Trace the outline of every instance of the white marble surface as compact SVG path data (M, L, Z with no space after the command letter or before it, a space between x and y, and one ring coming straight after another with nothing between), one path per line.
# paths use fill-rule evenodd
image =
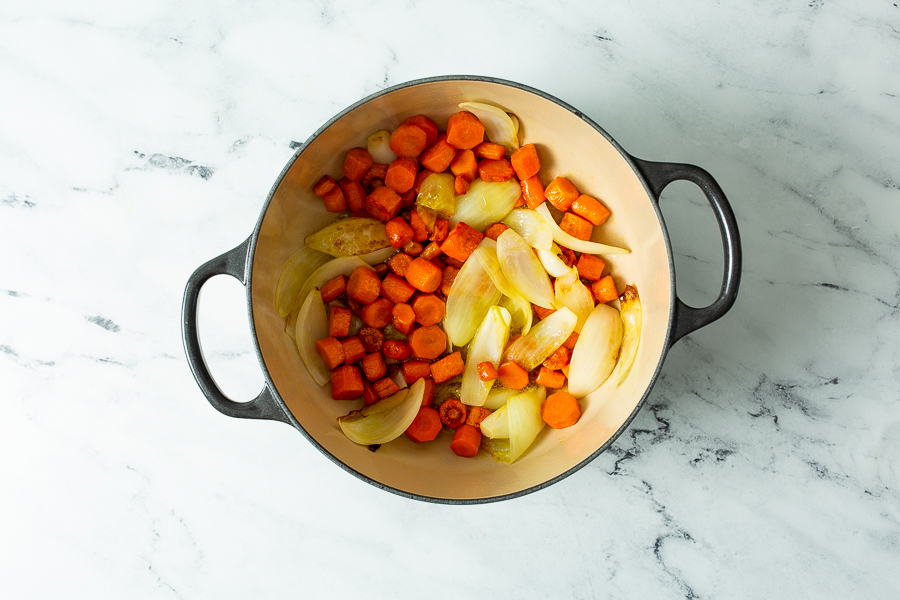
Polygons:
M4 3L0 10L0 344L3 415L0 419L0 596L7 598L451 598L888 598L900 596L900 235L900 9L892 0L715 2L368 2L84 2ZM726 317L675 345L643 412L609 452L558 485L513 501L467 507L426 504L382 492L337 468L295 431L280 423L228 419L208 406L188 370L178 329L184 283L196 266L244 241L291 149L337 112L369 93L413 79L442 74L491 75L537 87L583 110L637 157L702 165L716 177L733 204L743 235L744 271L739 301ZM220 276L205 286L201 306L204 348L224 389L237 398L252 397L262 386L239 282ZM723 261L713 217L697 188L676 183L663 194L682 298L697 305L712 300L719 286Z

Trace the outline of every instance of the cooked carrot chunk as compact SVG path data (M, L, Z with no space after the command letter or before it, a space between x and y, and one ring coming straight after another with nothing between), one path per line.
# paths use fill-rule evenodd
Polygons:
M573 201L570 208L572 212L591 222L594 226L598 226L605 222L611 214L608 208L596 199L590 196L582 194Z
M611 275L607 275L591 285L591 290L598 304L609 302L618 298L618 294L616 285Z
M385 398L396 393L401 389L398 384L389 377L386 377L373 384L376 392L381 399Z
M518 178L521 180L525 180L534 176L540 171L541 165L536 148L535 144L526 144L517 149L511 156L510 160Z
M443 253L462 262L469 258L483 238L483 234L465 223L460 221L449 233L446 239L441 245L441 249Z
M490 415L492 411L486 408L478 406L469 406L468 415L466 419L466 424L471 426L480 428L480 424L486 417Z
M358 398L364 394L363 379L358 368L354 366L342 366L331 371L330 377L332 390L332 398L339 400L346 400Z
M499 159L484 159L478 163L478 169L480 178L484 181L489 182L500 182L510 180L515 174L514 169L508 160L503 158Z
M322 287L320 291L324 303L329 303L337 298L346 291L347 279L344 275L340 275L325 283Z
M345 359L343 348L340 341L335 337L328 337L315 341L315 348L325 365L329 370L333 370L342 364Z
M413 240L414 232L412 228L406 220L401 217L396 217L385 223L385 232L393 248L402 248Z
M427 360L408 360L402 364L401 369L403 371L404 377L408 385L412 385L416 381L423 378L428 379L431 377L430 364Z
M431 371L432 377L435 383L441 383L461 374L465 371L465 364L462 359L460 351L457 351L431 364Z
M391 271L398 276L405 278L408 267L412 260L412 258L407 254L403 252L398 252L388 260L388 266Z
M347 204L347 208L351 211L359 211L365 209L365 203L366 193L363 187L359 181L351 180L345 176L338 181L344 195Z
M564 214L559 226L562 230L578 239L585 240L590 240L594 226L589 221L570 212Z
M420 359L433 360L442 354L447 348L447 337L445 332L437 325L421 326L409 334L407 340L412 350L413 356Z
M313 193L317 196L321 197L323 196L334 188L337 182L331 177L327 175L323 175L319 180L313 187Z
M366 350L359 337L357 336L354 336L345 338L340 341L345 356L344 363L347 365L351 365L362 359L366 355Z
M481 440L483 436L479 427L464 424L456 429L450 445L451 450L460 457L469 458L476 456L479 450Z
M418 114L408 118L403 121L402 125L414 125L420 127L426 134L426 146L430 146L434 144L439 135L439 131L437 126L431 119L424 115Z
M573 201L580 195L574 183L563 177L559 176L552 180L545 190L545 199L559 210L564 212L568 211Z
M412 190L418 170L418 165L414 159L405 157L401 157L394 160L389 166L384 181L385 185L400 194Z
M454 176L462 176L470 183L475 180L478 174L478 165L477 160L472 150L459 150L454 160L451 162L450 169Z
M440 405L438 409L442 423L448 427L455 429L460 427L465 424L466 419L468 415L468 407L457 398L450 397Z
M477 369L480 379L486 382L496 380L499 376L496 367L489 361L483 361L477 365Z
M412 330L415 323L415 313L410 305L403 303L394 304L392 311L392 321L394 328L398 330L401 333L408 335Z
M442 271L442 281L439 290L445 297L449 295L451 289L460 268L447 265Z
M500 222L491 224L484 232L484 237L486 237L496 241L500 234L510 228L506 225Z
M504 386L511 389L520 390L525 388L528 384L529 376L527 371L517 364L511 361L508 361L501 364L498 370L499 381Z
M483 158L496 160L503 159L505 155L505 147L499 144L488 142L482 142L474 147L472 150L475 156Z
M520 183L527 206L532 209L536 209L539 205L543 203L545 199L545 189L538 174L526 179L521 179Z
M416 289L426 293L432 293L440 286L442 275L441 269L430 261L420 256L414 259L410 264L407 271L406 280Z
M561 346L551 354L548 358L543 361L543 366L553 370L560 370L570 362L570 351L566 346Z
M562 388L565 383L566 377L561 371L550 369L543 365L539 367L535 381L536 384L549 388L556 389Z
M392 189L386 186L380 186L372 190L365 199L365 209L375 218L384 222L391 221L400 209L402 204L400 196Z
M409 346L405 341L399 340L386 340L382 348L382 351L385 357L389 359L401 361L405 360L411 356L411 350Z
M390 299L380 297L371 303L364 306L361 311L361 319L369 326L377 329L381 329L391 323L392 311L394 304Z
M362 360L362 368L366 378L370 381L375 381L385 376L387 368L384 356L379 351L371 354L367 354Z
M361 328L358 335L367 353L371 353L380 351L385 340L384 333L379 329L368 326Z
M455 157L457 150L446 141L446 135L440 135L435 142L422 153L419 158L422 166L432 172L437 173L446 171Z
M410 213L410 225L414 232L413 241L422 242L428 239L428 230L425 222L417 210L413 209Z
M332 188L322 196L323 206L330 212L341 212L347 209L347 203L342 190L338 185Z
M392 151L399 157L415 158L427 147L427 135L424 129L417 125L409 124L402 124L392 132L389 145Z
M466 111L461 111L451 116L448 121L447 128L447 142L456 149L464 150L473 148L484 140L485 127L476 116L470 112Z
M349 297L364 304L368 304L373 302L378 298L381 287L381 282L373 268L366 266L358 266L351 274L347 282L347 293Z
M580 334L573 332L562 345L571 350L573 350Z
M434 325L440 323L444 316L445 312L445 306L444 302L433 294L421 294L414 299L411 305L416 316L416 321L421 325Z
M435 222L433 230L429 236L429 240L440 242L445 240L449 231L449 223L448 219L441 218L437 218Z
M381 295L389 300L394 304L407 302L415 292L415 288L409 285L405 278L400 277L392 273L388 273L382 282L381 291Z
M348 336L352 318L352 312L346 308L334 306L329 310L329 336L337 338Z
M343 172L345 176L352 180L361 180L374 162L373 158L367 150L362 148L352 148L346 153L343 165Z
M605 261L597 256L585 253L582 253L577 262L577 270L580 277L593 281L597 281L602 277L602 273L605 267Z
M578 402L576 398L567 392L559 391L547 397L542 405L541 412L542 418L546 424L555 429L560 429L572 426L579 420L582 413Z

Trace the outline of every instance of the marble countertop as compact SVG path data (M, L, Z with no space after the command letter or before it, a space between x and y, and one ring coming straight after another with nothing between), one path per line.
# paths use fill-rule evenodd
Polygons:
M715 2L515 2L241 3L85 2L7 4L0 11L0 379L3 383L0 595L9 598L350 598L884 598L900 596L900 237L900 7L891 1ZM197 266L246 239L277 176L300 143L331 117L367 94L414 79L445 74L488 75L536 87L582 110L636 157L700 165L714 175L730 199L743 235L744 272L738 302L723 319L686 337L671 350L645 408L609 451L556 485L511 501L463 507L416 502L379 490L340 470L296 431L279 423L230 419L210 408L189 371L179 333L184 284ZM264 380L252 346L242 285L220 276L207 283L200 304L204 350L221 388L237 399L257 394ZM678 182L663 193L663 210L674 247L679 296L691 305L706 305L719 291L723 258L713 215L698 188Z

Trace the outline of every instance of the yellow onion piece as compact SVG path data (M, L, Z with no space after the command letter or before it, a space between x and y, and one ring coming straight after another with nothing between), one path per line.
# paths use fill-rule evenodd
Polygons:
M321 387L330 381L330 373L315 348L315 342L328 336L328 318L321 294L315 287L306 297L301 306L296 321L295 339L299 353L311 376Z
M390 140L391 132L386 130L381 130L369 136L367 140L367 150L372 156L375 163L388 164L399 157L390 149Z
M553 218L547 206L545 201L535 210L543 216L549 225L553 233L553 238L556 243L578 252L585 252L591 254L629 254L630 250L604 244L578 239L562 230Z
M488 226L501 220L513 209L521 194L521 185L512 179L502 182L486 182L480 179L475 179L471 184L466 194L456 197L456 211L449 224L451 228L461 221L482 233Z
M328 281L340 275L349 276L357 266L370 266L358 256L334 258L317 269L306 279L298 295L298 300L291 315L288 320L287 331L296 341L295 330L298 312L303 301L313 288L320 288Z
M284 317L290 314L297 300L300 289L311 273L333 258L317 250L308 247L300 250L285 264L278 280L275 293L275 306L280 317Z
M540 321L526 334L519 337L507 347L504 359L513 361L527 371L531 371L536 368L554 352L571 336L577 322L577 315L567 308L563 307L557 310Z
M581 282L576 268L572 267L567 273L560 276L554 281L555 301L557 306L569 308L577 317L577 321L574 331L580 334L583 326L595 306L593 296L588 288Z
M456 208L456 200L454 183L455 179L451 173L433 173L424 179L419 186L416 202L417 208L429 209L438 216L450 218L454 215Z
M561 252L556 244L553 244L550 250L535 249L541 263L544 268L551 277L560 277L569 271L570 267L560 258Z
M390 247L390 243L385 232L384 223L376 219L357 217L349 217L334 222L306 238L305 242L307 246L335 257L354 256L363 255Z
M546 396L546 390L542 385L527 389L519 394L509 398L506 405L509 433L510 450L509 461L511 463L518 459L532 444L544 426L544 422L541 416L541 406Z
M616 364L623 338L623 323L617 310L605 304L599 304L592 311L585 324L572 352L568 376L568 392L577 398L584 397L599 388L612 372Z
M499 367L509 335L511 318L509 311L498 306L494 306L489 309L487 314L478 328L469 346L466 359L466 367L463 373L459 398L462 403L473 406L483 406L494 381L481 381L478 370L478 365L483 362L490 362L495 368Z
M459 103L460 108L470 112L477 116L484 126L486 136L491 142L503 145L506 149L508 155L519 148L518 133L518 119L514 119L504 110L496 106L482 103L470 102Z
M502 272L496 250L496 243L486 237L470 258L474 258L481 262L482 266L490 276L494 284L503 296L500 302L506 306L508 310L512 307L511 314L515 323L515 327L511 324L510 328L526 333L531 328L533 317L533 310L530 302L517 293L515 289ZM485 239L493 243L493 247L485 243Z
M623 339L619 356L615 369L604 386L617 387L626 378L634 363L640 342L642 322L642 312L640 299L636 288L632 286L627 286L619 298L621 308L620 313L624 328Z
M424 379L419 379L410 388L404 389L389 397L339 418L339 425L346 436L353 442L363 445L383 444L395 439L405 432L415 418L423 400L425 383Z
M507 229L497 237L497 256L501 270L517 294L534 304L543 308L552 309L556 308L551 284L547 273L530 247L514 230Z
M504 402L504 405L495 410L489 415L483 419L479 426L482 434L489 438L495 439L504 438L509 438L509 426L507 414L507 408Z
M359 256L360 259L371 266L384 262L394 255L398 250L390 246L388 247L365 254Z
M492 410L496 410L505 405L509 397L520 393L520 391L504 387L498 387L494 386L489 393L482 407Z
M458 346L466 345L472 338L491 307L498 303L502 295L492 281L490 276L478 260L466 260L456 276L447 297L445 314L443 322L444 330L448 337L448 343Z
M531 246L537 250L550 250L553 244L553 233L545 218L535 211L527 208L514 208L501 222L515 231Z

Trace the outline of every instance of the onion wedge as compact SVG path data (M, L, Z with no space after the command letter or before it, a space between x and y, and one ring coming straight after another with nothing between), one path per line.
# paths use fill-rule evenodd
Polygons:
M507 408L505 404L483 419L479 426L482 434L489 438L495 439L500 438L509 438L509 427L507 415Z
M549 275L553 277L559 277L568 272L570 268L560 257L561 252L556 244L553 244L550 250L535 249L542 265Z
M585 252L591 254L629 254L630 250L604 244L578 239L562 230L555 221L550 213L545 201L536 210L548 223L553 233L553 239L556 243L578 252Z
M382 130L370 135L367 139L367 150L372 156L375 163L389 164L399 157L390 149L390 140L391 132L386 130Z
M623 323L618 311L605 304L599 304L592 311L585 324L572 352L568 377L568 392L577 398L583 397L598 389L611 374L616 365L623 337Z
M545 218L535 211L527 208L515 208L502 220L503 224L517 232L528 244L537 250L549 251L553 244L553 233Z
M569 308L562 307L543 319L526 334L519 337L507 347L504 359L513 361L527 371L531 371L535 369L564 343L573 332L577 322L577 317Z
M516 312L514 319L517 325L515 329L520 329L521 333L527 333L531 328L533 317L533 310L530 302L518 294L502 272L495 248L484 245L476 248L472 256L479 260L494 284L501 293L514 308ZM514 330L511 323L510 328Z
M346 436L353 442L363 445L383 444L395 439L405 432L415 418L423 400L425 383L424 379L419 379L409 388L403 389L389 397L339 418L339 425Z
M556 278L554 282L555 300L557 306L569 308L578 318L574 331L580 334L584 324L594 308L594 298L590 291L581 281L576 268L572 267L568 272Z
M470 102L459 103L459 108L471 112L484 124L486 137L492 142L503 145L510 154L519 148L518 135L518 120L514 120L506 111L496 106L482 103Z
M521 185L512 179L502 182L486 182L480 179L475 179L471 184L466 194L456 197L456 211L449 221L451 228L461 221L482 233L490 225L501 220L513 209L521 194Z
M478 370L478 365L483 362L490 362L496 369L499 365L509 336L511 319L509 311L498 306L491 306L469 345L466 361L466 367L463 373L459 398L462 403L472 406L483 406L493 384L495 380L481 381Z
M376 219L356 217L348 217L334 222L311 235L306 237L305 242L307 246L335 257L354 256L364 255L390 247L390 243L385 232L384 223Z
M357 266L370 266L359 257L346 257L334 258L317 269L308 277L298 295L298 300L288 321L287 330L290 335L295 336L295 326L301 304L313 288L320 288L328 281L340 275L349 276Z
M297 317L295 335L296 344L300 355L313 379L321 386L330 381L330 373L315 348L316 341L328 336L328 318L319 288L314 288L307 296L301 306Z
M498 303L502 295L479 260L469 258L459 270L449 292L446 303L446 310L443 322L444 330L448 337L448 343L461 347L470 341L491 307Z
M317 250L308 247L300 250L287 262L283 268L276 287L275 296L275 306L280 317L285 317L291 313L298 298L299 293L304 283L312 272L333 258Z
M517 294L534 304L541 307L551 309L556 308L551 284L548 276L541 263L525 240L512 229L507 229L497 237L497 256L501 270Z
M622 383L629 373L635 360L641 337L642 313L640 299L636 288L632 286L627 286L619 298L621 307L620 314L624 329L623 339L618 361L614 370L604 386L616 387Z

